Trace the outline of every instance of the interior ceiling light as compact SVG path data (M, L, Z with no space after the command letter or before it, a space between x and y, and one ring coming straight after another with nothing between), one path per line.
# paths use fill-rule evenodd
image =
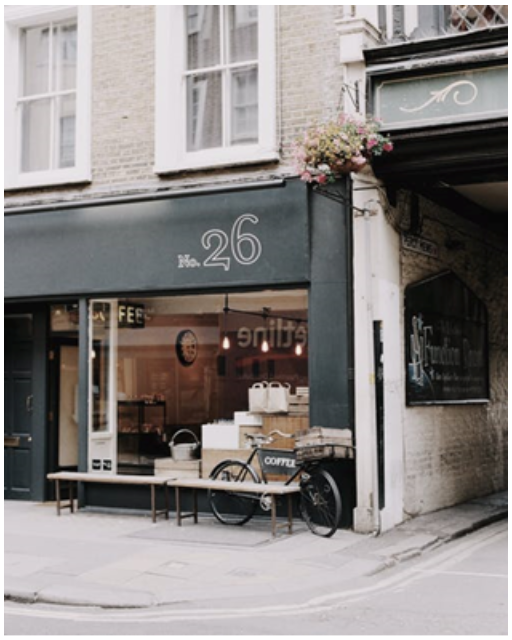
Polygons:
M228 296L226 293L225 299L223 321L223 333L222 348L227 351L230 347L230 341L226 331L227 317L229 310L228 300Z

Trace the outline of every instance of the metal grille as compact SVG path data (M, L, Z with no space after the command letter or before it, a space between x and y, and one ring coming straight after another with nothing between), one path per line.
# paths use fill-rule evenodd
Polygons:
M508 5L448 5L448 32L467 32L502 25L508 24Z

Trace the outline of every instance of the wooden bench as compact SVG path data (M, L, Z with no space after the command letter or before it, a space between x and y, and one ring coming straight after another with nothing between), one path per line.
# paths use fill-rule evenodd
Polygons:
M169 482L169 486L175 487L177 523L179 527L184 518L193 517L196 524L198 520L197 490L211 490L242 493L257 494L263 496L269 496L271 500L271 511L272 535L275 536L278 528L287 527L290 535L292 531L293 514L292 496L300 492L299 485L286 485L279 483L268 483L236 482L208 479L194 479L177 479ZM278 525L276 520L276 500L278 496L287 496L288 518L285 525ZM181 489L192 489L192 502L193 508L192 512L182 513L180 494Z
M176 478L162 476L128 475L112 474L114 475L64 471L48 473L47 478L56 483L56 493L57 515L60 515L62 509L68 508L72 514L74 511L74 495L73 488L75 484L82 483L94 483L128 485L141 485L150 487L151 495L151 512L153 522L156 522L157 515L164 515L167 520L169 515L168 484ZM165 498L165 510L156 511L156 487L163 487ZM68 502L62 502L61 497L61 487L62 483L66 483L69 490L69 495Z

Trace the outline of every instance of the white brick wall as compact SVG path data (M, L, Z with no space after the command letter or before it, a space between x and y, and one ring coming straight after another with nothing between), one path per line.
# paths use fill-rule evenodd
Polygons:
M491 232L486 232L447 210L443 210L427 200L421 200L420 209L423 220L422 237L437 242L439 249L439 259L429 258L405 250L401 252L402 288L413 282L446 269L452 270L487 306L489 321L489 349L491 398L488 405L468 405L409 407L404 410L404 439L405 485L404 510L406 515L426 512L505 488L507 480L507 379L507 338L508 334L506 306L507 286L507 251L505 243ZM446 248L446 240L452 241L452 249Z

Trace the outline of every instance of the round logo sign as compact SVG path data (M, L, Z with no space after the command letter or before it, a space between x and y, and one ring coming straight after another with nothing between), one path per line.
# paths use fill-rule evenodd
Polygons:
M198 351L198 343L196 335L192 331L187 329L188 330L182 330L178 335L176 339L176 350L177 356L181 364L185 366L189 366L193 364L196 359Z

